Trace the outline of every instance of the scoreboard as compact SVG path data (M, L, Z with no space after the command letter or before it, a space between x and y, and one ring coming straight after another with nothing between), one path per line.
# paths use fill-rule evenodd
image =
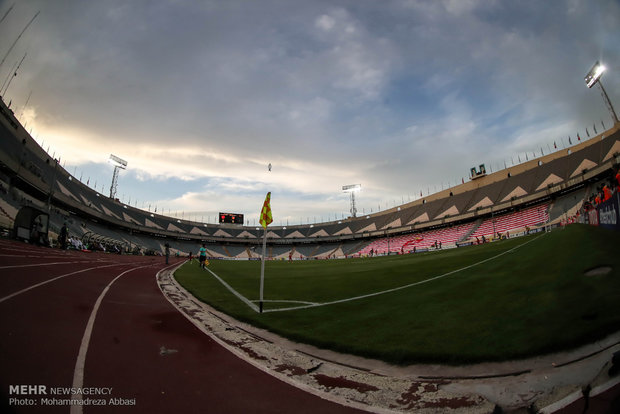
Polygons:
M231 213L224 213L220 212L219 215L219 223L226 223L239 224L243 225L244 223L244 216L243 214Z

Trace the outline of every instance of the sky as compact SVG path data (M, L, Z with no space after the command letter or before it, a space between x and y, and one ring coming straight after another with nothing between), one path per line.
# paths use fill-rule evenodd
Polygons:
M215 223L219 212L243 213L248 225L256 225L266 193L270 190L274 225L292 225L337 220L350 216L350 199L341 186L361 183L361 191L355 194L358 216L385 210L467 181L470 167L485 163L488 171L495 171L553 151L576 143L577 132L583 137L611 126L611 118L597 87L588 90L583 78L597 59L608 68L601 79L612 103L620 104L620 2L615 0L519 1L479 0L307 0L301 1L279 0L131 0L0 0L0 93L32 136L76 178L109 196L114 167L107 162L111 153L129 162L119 174L117 198L132 206L182 218ZM21 38L19 34L36 14Z

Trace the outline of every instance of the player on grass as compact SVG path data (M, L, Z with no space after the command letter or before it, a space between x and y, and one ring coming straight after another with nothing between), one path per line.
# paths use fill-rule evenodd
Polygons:
M199 250L199 260L200 268L205 269L205 267L207 262L206 255L206 246L204 243Z

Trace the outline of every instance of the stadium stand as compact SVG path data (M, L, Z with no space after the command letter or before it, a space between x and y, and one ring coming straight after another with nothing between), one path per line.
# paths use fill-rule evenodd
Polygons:
M576 190L568 194L560 196L551 205L549 209L549 224L555 224L564 220L568 220L568 218L576 215L583 205L586 196L590 193L589 189L590 185Z
M418 251L441 248L454 247L459 240L473 227L474 223L469 223L452 227L445 227L418 233L402 235L390 238L387 237L376 240L369 244L359 251L356 255L366 256L371 254L371 250L375 254L400 253L408 253L414 250Z
M238 258L244 257L248 257L246 250L247 250L245 246L238 246L228 245L227 247L226 245L226 250L230 256L231 257L240 257Z
M312 257L318 254L318 246L316 245L305 245L303 246L297 246L295 247L295 251L300 255L304 257Z
M269 258L287 257L290 251L295 258L322 258L366 255L370 252L388 252L397 253L434 248L435 242L443 248L451 247L483 235L489 238L500 233L511 233L541 226L558 225L570 217L583 213L586 203L595 201L595 193L603 191L603 184L617 171L620 151L620 126L616 126L574 146L487 175L393 208L359 217L302 225L269 227L267 241ZM50 212L50 233L52 242L65 221L68 225L70 233L80 237L89 233L130 246L129 250L161 254L164 243L168 242L175 253L184 254L197 251L200 244L206 243L211 257L237 258L258 257L263 234L261 227L226 224L210 224L174 218L127 205L98 192L69 173L28 134L4 102L0 102L0 223L10 232L11 222L21 207L29 205Z
M304 256L306 257L327 258L336 253L339 249L342 250L342 246L339 244L327 244L323 245L317 245L312 253L308 255ZM341 254L340 256L345 255Z
M503 235L510 231L514 232L521 231L527 228L534 227L538 227L544 225L549 220L548 209L548 204L543 204L538 206L528 208L520 211L504 214L494 217L488 218L481 223L477 230L470 235L469 239L485 236L485 238L493 238L499 234Z

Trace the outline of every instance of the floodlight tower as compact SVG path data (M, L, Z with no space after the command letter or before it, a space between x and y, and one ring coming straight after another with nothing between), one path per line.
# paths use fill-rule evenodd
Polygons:
M588 88L592 88L596 83L599 87L606 106L611 114L614 125L618 123L619 121L612 104L604 88L600 79L603 73L607 68L598 61L596 62L585 77L585 81Z
M119 169L126 169L127 161L124 160L112 154L111 154L108 161L114 166L114 170L112 182L110 189L110 198L114 199L116 195Z
M350 211L352 217L356 217L357 209L356 211L355 202L355 193L360 191L361 189L361 184L357 184L353 185L346 185L341 188L345 192L350 193L351 205Z

